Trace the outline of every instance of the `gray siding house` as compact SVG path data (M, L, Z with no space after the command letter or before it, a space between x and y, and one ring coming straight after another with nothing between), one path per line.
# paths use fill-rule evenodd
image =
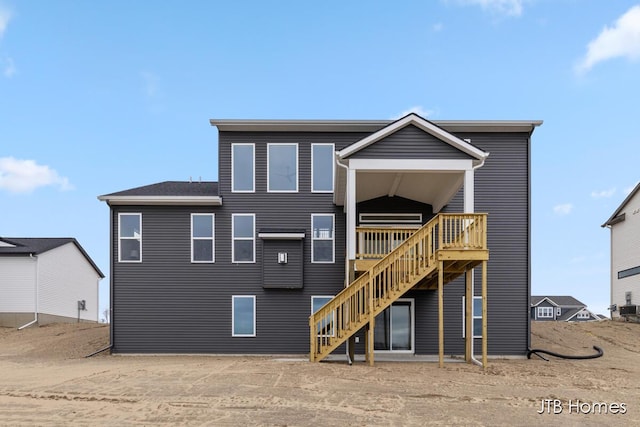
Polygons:
M487 355L525 355L529 344L530 246L530 153L532 132L542 121L429 121L412 113L396 121L211 120L219 135L219 182L164 182L100 196L110 206L111 263L112 351L118 353L306 354L315 362L331 354L365 354L370 363L378 352L428 355L463 354L471 362L481 353L485 364Z
M539 321L560 321L577 322L601 320L599 316L588 310L586 305L575 298L570 296L531 296L531 319Z

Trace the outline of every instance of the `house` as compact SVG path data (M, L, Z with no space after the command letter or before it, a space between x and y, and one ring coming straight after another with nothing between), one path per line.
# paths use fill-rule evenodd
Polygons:
M612 319L631 319L640 320L640 182L635 187L602 226L611 229L611 255L610 311Z
M531 296L531 319L541 321L588 321L601 320L599 315L595 314L588 310L586 305L573 297L569 296Z
M98 321L98 285L104 275L75 238L7 238L0 238L0 326L21 328L35 324L43 324L58 322Z
M485 362L488 355L526 355L529 344L530 246L530 166L531 134L542 121L430 121L412 113L398 120L210 120L218 131L218 182L163 182L98 196L110 206L111 264L112 350L117 353L307 354L313 362L332 354L364 354L371 364L376 353L428 355L463 355L469 361Z

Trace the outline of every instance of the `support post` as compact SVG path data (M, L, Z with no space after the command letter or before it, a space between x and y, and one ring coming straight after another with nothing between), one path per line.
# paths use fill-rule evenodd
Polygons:
M443 287L444 283L443 270L443 261L439 261L438 266L438 310L439 332L439 367L442 368L444 367L444 320L443 297Z
M349 260L354 260L356 251L356 170L352 169L348 169L347 174L347 190L346 199L347 214L346 223L347 228L346 232L347 236L347 256Z
M487 364L487 343L488 339L487 330L487 261L482 261L482 327L482 359L483 369L486 370Z
M467 269L465 272L465 340L465 360L471 364L473 355L471 353L472 349L473 331L473 306L472 283L473 277L472 270Z
M367 332L368 336L367 343L367 351L369 354L368 361L370 366L373 366L374 362L374 330L375 326L374 305L373 306L374 300L373 287L370 276L369 281L368 287L369 291L368 309L369 315L369 328Z
M317 341L315 330L315 325L313 320L314 316L312 315L309 320L310 338L310 352L309 359L310 357L310 362L315 362L316 349Z

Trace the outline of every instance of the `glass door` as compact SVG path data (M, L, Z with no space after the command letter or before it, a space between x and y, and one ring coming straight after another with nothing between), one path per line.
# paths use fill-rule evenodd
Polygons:
M413 303L413 299L400 299L386 309L376 317L374 335L374 350L379 351L404 352L414 353L413 339L414 335Z

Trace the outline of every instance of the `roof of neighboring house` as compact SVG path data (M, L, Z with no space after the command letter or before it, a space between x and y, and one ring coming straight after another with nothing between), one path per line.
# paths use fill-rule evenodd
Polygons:
M639 182L614 212L608 220L600 226L603 227L610 226L622 221L626 218L624 214L620 215L621 211L640 189L640 182Z
M573 297L569 296L531 296L531 306L534 307L538 305L546 299L552 304L563 307L578 307L582 308L586 307L586 305Z
M180 204L185 205L222 205L222 200L218 192L218 182L206 181L167 181L158 183L134 188L104 195L98 197L99 200L108 202L110 204L143 204L166 205Z
M578 313L585 311L585 312L589 313L590 317L596 319L596 320L600 320L600 318L596 315L587 309L585 308L575 308L570 310L569 310L562 314L557 320L561 320L568 321L572 320Z
M0 247L0 256L5 255L38 255L69 243L75 244L76 246L99 275L103 279L105 276L75 238L26 238L0 237L0 242L3 243Z

